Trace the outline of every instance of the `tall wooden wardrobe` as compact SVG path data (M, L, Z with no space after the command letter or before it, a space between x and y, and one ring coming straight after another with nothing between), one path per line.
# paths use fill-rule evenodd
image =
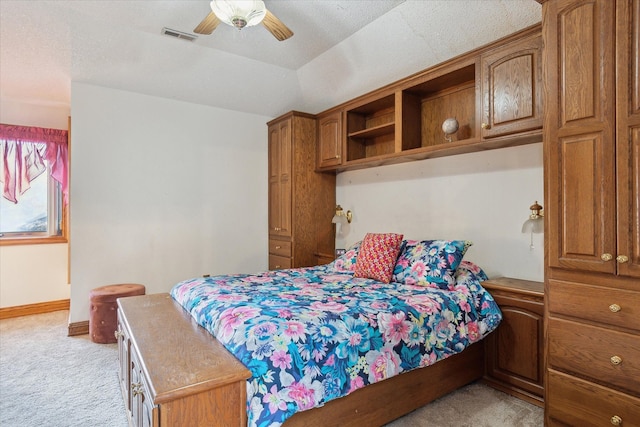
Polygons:
M543 3L543 18L545 106L544 135L545 165L546 287L545 322L546 334L545 420L547 425L596 426L640 426L640 165L640 0L549 0Z
M335 244L335 234L332 219L335 212L335 173L315 173L317 138L317 125L315 116L298 112L290 112L273 120L268 123L268 159L269 187L268 191L269 209L269 269L284 269L316 265L328 262L333 256Z

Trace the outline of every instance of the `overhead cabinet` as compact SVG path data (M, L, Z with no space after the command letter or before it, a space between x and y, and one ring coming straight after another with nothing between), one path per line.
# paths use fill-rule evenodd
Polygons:
M542 38L540 34L534 34L525 38L504 45L483 55L481 60L482 76L482 121L480 126L483 139L488 139L542 129L542 63L541 59L542 49Z
M541 142L542 126L541 51L541 37L540 26L535 26L485 47L463 55L365 95L320 114L319 152L317 166L318 170L345 170L523 144ZM458 130L448 136L443 130L443 121L452 118L458 122Z
M336 166L341 163L342 151L342 146L341 142L342 134L342 111L335 111L318 116L318 155L317 164L325 167Z

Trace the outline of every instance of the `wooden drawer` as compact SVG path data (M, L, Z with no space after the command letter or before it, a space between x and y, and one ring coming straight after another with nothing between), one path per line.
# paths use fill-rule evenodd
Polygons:
M640 395L640 336L606 329L570 321L548 318L548 344L549 366L565 371L576 373L581 376L589 377L599 382ZM613 358L618 357L619 361Z
M269 270L272 270L287 269L291 268L291 258L283 257L275 255L269 255Z
M546 396L548 420L548 426L556 426L565 425L586 427L587 426L606 426L617 425L628 427L640 427L640 399L553 370L549 370L547 379ZM614 423L613 417L619 417L621 421L618 425Z
M548 300L549 312L556 313L629 329L640 331L640 292L586 285L570 282L554 280L549 280ZM616 308L612 305L617 305L620 309L615 312Z
M283 257L291 257L292 251L292 246L291 242L287 241L275 240L269 239L269 254L277 255Z

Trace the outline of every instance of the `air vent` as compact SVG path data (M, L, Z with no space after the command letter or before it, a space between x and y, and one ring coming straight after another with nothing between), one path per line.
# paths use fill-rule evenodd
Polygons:
M197 37L196 35L192 34L186 33L179 31L164 27L163 29L162 27L162 34L172 37L189 41L193 41L198 38Z

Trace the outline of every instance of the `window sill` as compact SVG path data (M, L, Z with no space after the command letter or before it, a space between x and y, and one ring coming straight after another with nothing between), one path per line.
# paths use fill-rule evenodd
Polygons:
M63 236L52 236L48 237L32 237L10 238L0 238L0 246L28 245L53 244L68 243L68 239Z

